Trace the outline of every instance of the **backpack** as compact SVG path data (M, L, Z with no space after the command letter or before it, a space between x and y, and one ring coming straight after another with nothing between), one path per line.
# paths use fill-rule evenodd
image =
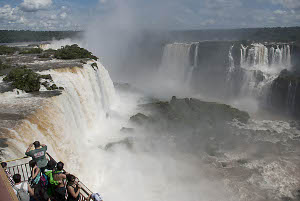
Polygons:
M29 201L30 199L29 193L28 192L24 190L24 183L25 185L24 181L21 185L20 189L16 188L15 186L13 187L15 191L16 189L17 193L17 197L19 201Z
M39 201L48 201L49 197L47 193L48 185L48 179L47 177L43 172L40 177L39 183L35 186L34 192L36 199L37 197Z
M39 181L42 188L46 188L47 189L48 188L48 184L49 184L47 176L43 173L42 172L40 179L40 181Z

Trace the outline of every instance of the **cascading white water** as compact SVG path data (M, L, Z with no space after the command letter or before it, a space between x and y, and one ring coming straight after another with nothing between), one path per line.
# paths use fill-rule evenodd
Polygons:
M195 50L193 60L193 64L189 69L187 73L187 77L186 82L188 85L191 84L192 80L193 73L195 69L196 69L198 65L198 61L199 47L200 43L195 43Z
M98 69L93 69L90 62L82 67L55 69L41 72L41 74L50 74L57 85L65 88L61 95L50 98L44 100L39 109L25 119L7 133L9 138L8 142L9 146L6 150L8 159L20 156L25 152L27 146L37 139L41 141L48 144L49 153L58 160L63 160L66 164L66 168L71 171L80 176L80 153L81 149L78 149L81 145L86 133L96 125L99 124L99 119L104 118L108 115L117 99L112 81L106 69L97 61Z
M247 46L245 46L241 45L241 49L240 52L241 50L241 55L240 66L244 66L246 62L247 54L246 56L247 52Z
M185 78L187 70L187 69L191 67L189 57L190 59L190 49L192 44L179 43L176 43L172 44L167 44L164 48L161 67L160 68L160 74L163 75L167 76L167 79L175 83L179 83L181 84L185 82Z
M230 81L232 73L234 72L235 68L234 60L232 54L232 50L234 46L235 45L232 45L229 51L229 55L228 53L229 59L229 66L227 74L227 81ZM243 57L243 53L241 49L241 57ZM241 61L242 63L242 58Z
M269 49L268 47L264 45L259 43L255 43L250 47L245 47L241 44L241 67L247 69L247 68L265 71L268 66L271 70L275 70L279 71L285 68L290 68L291 62L291 57L290 46L286 44L280 45L276 45L276 47L272 46ZM248 52L247 56L246 52Z
M190 86L193 72L198 62L197 60L198 50L199 50L198 43L174 43L172 44L167 44L164 48L162 59L162 61L158 72L157 81L155 82L163 84L165 89L173 95L189 94ZM195 52L190 50L195 46ZM193 55L190 53L193 52ZM194 62L194 64L191 63Z
M280 72L281 70L286 69L290 69L291 65L291 57L290 46L287 44L278 45L269 47L263 44L256 43L246 47L241 44L241 60L240 64L244 71L244 75L242 83L241 95L243 96L247 95L252 96L252 95L256 96L262 94L264 94L262 90L270 87L266 86L272 83L272 82ZM264 78L261 80L257 80L257 74ZM231 55L229 55L229 61L231 61ZM229 65L229 71L231 68Z

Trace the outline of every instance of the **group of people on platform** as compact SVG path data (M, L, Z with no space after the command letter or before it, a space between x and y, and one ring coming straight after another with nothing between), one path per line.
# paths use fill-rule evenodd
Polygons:
M80 196L80 189L82 188L78 180L75 176L64 171L64 163L60 162L56 163L53 159L47 160L46 156L47 146L42 144L38 141L36 141L30 145L24 154L33 158L29 163L31 171L31 176L27 182L22 182L21 179L22 179L20 174L14 174L13 177L7 169L7 163L2 161L1 165L4 170L11 185L19 201L91 201L89 200L98 201L103 201L99 193L95 193L91 194L86 198ZM32 150L33 145L34 149Z

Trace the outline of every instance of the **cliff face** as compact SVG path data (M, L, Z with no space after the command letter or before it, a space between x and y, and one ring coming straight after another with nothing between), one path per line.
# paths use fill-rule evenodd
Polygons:
M300 118L300 89L299 85L300 81L300 75L294 72L293 73L285 70L281 72L281 73L273 82L271 86L269 98L268 100L272 108L272 109L289 114L290 114L295 117Z

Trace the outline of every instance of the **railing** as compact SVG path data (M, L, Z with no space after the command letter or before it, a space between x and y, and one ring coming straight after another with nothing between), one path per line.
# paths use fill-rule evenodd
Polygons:
M31 176L31 170L29 166L29 163L28 156L26 156L21 158L5 161L8 165L7 169L12 175L16 174L20 174L21 176L21 181L28 181ZM87 200L88 196L93 193L92 192L88 187L86 187L79 179L79 182L78 182L81 186L82 187L80 190L80 199L78 200L84 201L82 200ZM56 162L53 157L49 154L47 152L47 156L48 156L50 160L52 160ZM16 163L15 165L9 166L12 163ZM20 162L23 160L24 160L24 162Z

